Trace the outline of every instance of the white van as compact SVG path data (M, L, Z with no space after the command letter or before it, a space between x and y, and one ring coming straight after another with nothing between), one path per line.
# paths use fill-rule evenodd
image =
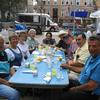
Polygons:
M36 29L37 30L45 31L48 30L54 30L54 31L58 30L58 24L53 22L51 17L50 16L50 15L42 13L18 13L17 16L17 21L25 23L28 27L31 27Z

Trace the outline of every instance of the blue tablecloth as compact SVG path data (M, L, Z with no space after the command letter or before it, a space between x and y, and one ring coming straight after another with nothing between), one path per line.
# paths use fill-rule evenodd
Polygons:
M50 61L51 63L51 67L48 66L48 62L45 62L46 59L40 62L35 63L36 69L37 67L37 73L38 71L37 75L32 74L34 73L30 73L26 72L26 74L24 71L31 69L25 66L25 65L20 67L14 75L10 78L9 82L14 85L20 87L31 87L35 88L33 87L40 88L46 88L44 87L49 88L53 87L56 88L61 88L66 87L69 83L69 81L67 71L66 69L61 69L60 66L63 62L64 59L65 61L65 57L64 52L63 52L59 50L55 53L55 54ZM51 72L51 74L52 74L52 70L55 69L56 71L56 75L52 75L51 76L51 80L48 82L44 80L44 78L47 72ZM27 61L32 61L32 58L34 62L34 57L33 57L34 55L32 54ZM63 60L59 61L58 58L59 56L62 57ZM58 77L60 74L60 78Z

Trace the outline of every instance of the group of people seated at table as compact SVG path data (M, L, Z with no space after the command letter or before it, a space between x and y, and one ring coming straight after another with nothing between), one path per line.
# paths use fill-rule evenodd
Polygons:
M59 96L58 100L66 100L64 99L70 100L74 100L78 99L85 100L85 99L90 100L88 99L94 100L98 100L98 98L100 95L100 80L99 76L100 70L100 37L96 35L97 36L93 36L89 37L88 42L88 48L90 55L86 60L85 63L84 63L80 65L80 64L76 66L77 68L78 66L81 70L78 71L80 73L79 79L75 81L72 78L73 84L74 85L69 86L69 87L68 91L62 94L60 95L62 96ZM78 69L76 68L76 69L72 66L75 66L73 62L71 61L72 62L68 62L64 65L60 65L67 68L68 68L73 71L76 72L77 72L77 71ZM77 41L81 40L79 36L76 38L76 42ZM80 56L76 59L80 59L80 57L82 54ZM75 53L77 53L77 50L79 49L77 49ZM80 67L81 67L83 66L83 68L81 69ZM83 48L86 49L86 48L87 47ZM86 52L86 51L87 50L83 51Z
M69 100L80 99L84 100L85 99L97 100L100 94L100 80L99 76L100 70L100 37L96 35L89 37L88 41L84 33L80 34L77 35L75 39L72 35L65 32L60 33L59 36L60 39L57 44L56 41L53 37L52 39L52 34L51 32L47 32L46 34L46 38L43 39L41 44L49 45L52 47L58 47L58 49L62 50L65 52L66 58L66 63L61 65L62 69L63 68L69 69L69 74L68 72L69 78L69 85L66 92L62 93L54 98L60 100L65 100L65 99ZM0 96L4 96L5 97L9 99L7 100L20 100L20 93L15 89L11 87L10 86L8 81L10 77L14 74L16 70L15 66L21 66L25 60L29 57L32 52L38 48L39 44L38 40L35 39L36 33L35 29L31 29L26 33L27 32L22 32L19 34L14 34L10 36L9 37L9 46L4 44L4 40L2 36L0 36L0 63L7 61L5 62L9 63L9 69L10 67L9 73L0 73Z
M90 36L88 40L86 40L86 36L83 34L78 34L80 35L76 36L76 42L78 46L78 47L75 52L74 57L72 60L67 60L67 62L66 63L61 65L62 68L66 68L69 69L69 85L64 91L54 95L53 97L45 97L42 99L49 100L67 100L79 100L77 99L84 100L90 100L88 99L94 100L98 100L98 99L100 95L100 80L99 76L100 70L100 36L96 35Z

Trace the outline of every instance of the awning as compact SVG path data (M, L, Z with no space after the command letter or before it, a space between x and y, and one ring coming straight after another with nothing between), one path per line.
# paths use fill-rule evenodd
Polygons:
M93 18L100 18L100 10L99 10L97 11L96 11L90 14L90 17Z
M88 12L86 11L72 11L71 14L72 17L77 17L84 18L88 17Z

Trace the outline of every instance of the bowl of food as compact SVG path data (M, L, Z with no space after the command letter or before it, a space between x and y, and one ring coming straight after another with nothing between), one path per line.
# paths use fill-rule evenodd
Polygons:
M38 57L36 58L37 62L41 62L43 59L42 57Z

